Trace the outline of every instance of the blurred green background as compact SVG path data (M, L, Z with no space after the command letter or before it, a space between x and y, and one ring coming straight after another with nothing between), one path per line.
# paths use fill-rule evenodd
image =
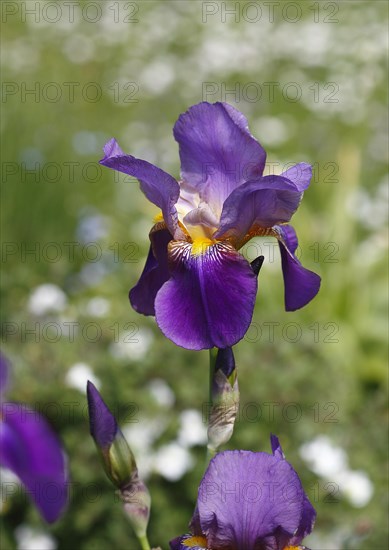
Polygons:
M292 223L299 234L302 263L322 276L322 288L316 299L301 311L286 313L283 306L283 285L277 247L267 239L251 242L244 251L251 260L262 251L265 255L252 327L235 349L241 392L241 414L228 448L269 451L269 433L276 433L318 512L315 531L305 542L314 550L353 549L384 550L387 546L386 362L387 314L387 96L386 75L388 6L386 2L209 2L172 1L108 2L2 2L2 333L2 348L13 363L13 385L8 398L27 403L45 414L63 440L69 459L72 483L68 511L55 526L45 526L20 489L11 499L2 499L1 549L26 548L134 549L138 546L110 484L105 478L88 429L84 386L86 376L96 380L107 402L117 414L149 485L153 500L149 532L151 544L167 549L167 541L187 530L204 464L202 411L207 399L207 353L178 349L160 334L153 319L137 315L129 306L127 294L141 273L148 248L148 232L156 212L139 190L137 182L97 165L104 143L114 135L125 151L154 163L178 178L178 151L170 130L180 113L201 100L231 102L248 117L251 131L268 151L269 170L280 172L286 163L306 161L314 164L314 179Z

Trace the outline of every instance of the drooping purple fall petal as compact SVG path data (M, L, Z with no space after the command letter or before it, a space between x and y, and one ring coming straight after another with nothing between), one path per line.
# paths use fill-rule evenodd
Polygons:
M320 277L315 273L303 267L295 255L298 244L297 236L293 227L284 225L286 226L276 226L274 228L279 237L279 241L285 290L285 307L287 311L293 311L304 306L312 300L319 290L321 281Z
M60 443L57 437L45 419L35 411L19 403L5 403L1 406L0 415L0 462L1 466L10 469L21 481L27 490L44 519L51 523L58 519L66 507L68 488L68 474L65 456Z
M251 321L257 288L257 279L248 262L229 243L217 243L208 247L206 251L200 254L192 254L192 245L188 243L180 243L172 242L169 246L169 254L171 277L162 287L156 296L155 307L157 324L165 335L178 345L193 350L207 349L213 347L223 348L233 345L243 337Z
M138 312L145 315L155 315L155 309L154 305L156 296L161 287L170 277L168 262L167 248L168 244L173 238L167 229L151 230L150 235L151 244L144 269L136 285L130 291L129 296L132 307Z

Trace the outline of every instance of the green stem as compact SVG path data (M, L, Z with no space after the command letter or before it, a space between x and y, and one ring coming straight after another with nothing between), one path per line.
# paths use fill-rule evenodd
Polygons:
M215 369L216 360L217 354L217 348L211 348L209 351L209 401L211 405L212 403L212 386Z
M141 547L142 550L151 550L151 548L146 534L142 536L138 536L138 539L140 543Z
M212 388L217 354L217 348L211 348L209 351L209 404L211 409L213 403L212 396ZM209 462L217 452L207 446L206 453L206 459L205 468L207 468Z

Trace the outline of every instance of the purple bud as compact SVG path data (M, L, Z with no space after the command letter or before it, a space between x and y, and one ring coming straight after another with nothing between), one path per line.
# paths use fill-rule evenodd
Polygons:
M121 431L118 426L115 418L103 400L99 392L89 380L87 386L87 391L90 425L90 432L101 455L105 472L114 485L120 489L128 484L137 472L137 468L135 459Z
M109 447L114 441L118 428L116 420L103 400L100 394L92 382L88 381L87 384L87 393L89 414L90 432L98 447L103 448Z

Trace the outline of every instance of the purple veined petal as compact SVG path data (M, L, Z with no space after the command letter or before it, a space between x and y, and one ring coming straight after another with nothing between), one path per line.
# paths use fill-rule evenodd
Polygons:
M181 541L182 537L176 537L176 538L172 540L169 542L170 548L170 550L180 550L181 545Z
M284 225L286 226L275 226L274 229L279 241L285 290L285 307L287 311L294 311L304 306L312 300L319 291L321 280L317 274L303 267L294 254L298 244L297 236L293 227Z
M307 189L310 183L312 176L312 165L305 163L298 163L292 167L281 174L281 176L293 182L296 186L299 191L302 192Z
M141 189L148 199L162 210L163 216L166 224L172 234L177 238L182 237L182 232L178 225L178 217L175 205L178 200L180 191L178 182L170 175L159 168L148 162L126 154L120 148L115 139L112 138L104 147L105 156L100 162L100 164L129 175L139 180Z
M106 449L110 447L114 441L118 430L118 426L115 418L105 403L100 394L92 382L88 381L87 384L87 393L90 429L90 433L100 449Z
M8 360L2 352L0 352L0 402L2 397L6 392L9 386L10 376L10 365Z
M238 111L231 106L224 103L218 103L212 104L205 102L193 106L178 118L173 130L174 136L179 145L182 179L196 189L203 201L209 204L216 213L220 214L224 201L234 189L246 181L261 176L265 165L266 154L263 148L249 132L246 118Z
M302 516L301 517L299 526L297 531L289 543L292 547L300 544L304 538L312 532L316 518L316 512L306 495L304 497Z
M0 465L11 470L21 481L27 490L44 519L50 523L56 521L63 512L67 502L68 486L68 472L66 459L59 440L44 417L20 403L5 403L1 406L0 437Z
M299 526L292 539L288 542L288 546L293 547L299 545L306 536L312 532L316 516L316 512L306 495L304 495L302 515L300 519ZM274 457L284 461L285 457L281 445L277 436L270 434L272 452Z
M155 315L155 311L154 304L157 293L165 282L170 278L170 274L168 264L167 248L168 244L172 239L170 232L166 229L158 229L156 225L150 232L151 244L145 266L138 282L130 291L129 297L132 307L138 312L145 315Z
M202 530L207 539L210 548L226 548L254 550L260 547L277 549L284 546L267 544L268 540L276 541L282 533L282 540L289 540L298 529L303 509L304 493L298 476L289 463L266 453L255 453L248 451L226 451L218 454L212 459L200 485L197 503Z
M248 181L231 193L224 204L218 231L214 234L213 238L222 238L233 237L237 243L241 242L246 235L257 227L265 229L280 223L288 222L300 204L302 194L293 182L281 176L264 176L258 180Z
M169 246L169 256L171 277L162 287L158 293L155 301L156 321L163 333L176 344L188 349L199 350L214 347L223 348L233 345L242 339L248 328L252 317L257 288L257 279L248 262L228 243L217 243L209 246L203 253L192 254L192 243L172 242Z

